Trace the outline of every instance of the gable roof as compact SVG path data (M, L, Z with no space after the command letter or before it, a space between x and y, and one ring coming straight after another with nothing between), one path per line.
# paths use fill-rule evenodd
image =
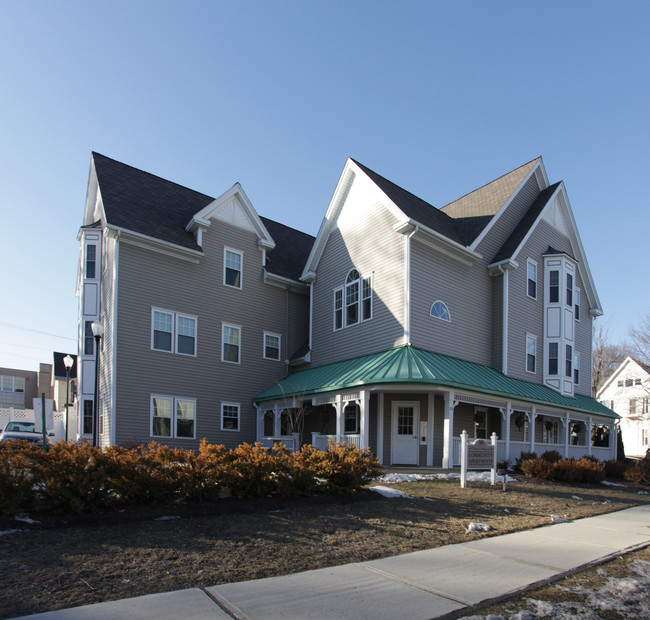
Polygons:
M154 238L189 249L201 251L193 234L185 229L193 215L212 202L214 198L94 152L92 158L99 186L107 224Z
M217 199L97 153L92 152L92 161L100 192L107 225L130 231L195 251L202 251L188 225L196 215L210 210ZM276 247L267 252L267 270L271 273L294 280L298 280L314 240L311 236L266 218L260 218ZM248 201L238 183L223 195L239 193L242 200ZM88 222L87 226L96 226L98 222Z
M650 376L650 365L641 362L628 355L608 378L598 391L597 397L600 397L612 384L619 377L626 367L632 364L637 366L648 375Z
M457 226L455 220L437 208L359 163L352 158L352 161L378 186L406 216L442 234L448 238L463 245L467 245L463 236Z
M77 355L70 353L70 354L58 352L54 352L53 355L54 360L53 373L55 379L60 380L66 380L66 371L63 359L68 355L74 360L70 372L69 379L76 379L77 375Z
M295 280L299 280L315 239L312 235L307 234L264 217L259 217L276 244L275 248L267 252L266 268L270 273Z
M532 228L540 215L555 193L561 183L558 182L541 191L522 219L519 222L509 237L496 254L492 262L497 263L512 257Z
M618 415L591 397L579 395L567 397L546 386L506 376L490 367L406 345L385 351L298 372L277 383L257 396L253 401L260 402L285 399L352 388L358 390L364 386L418 384L489 394L497 397L586 414L593 414L617 420Z

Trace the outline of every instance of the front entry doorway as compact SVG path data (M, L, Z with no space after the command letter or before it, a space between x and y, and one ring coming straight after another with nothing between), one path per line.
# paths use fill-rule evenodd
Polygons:
M419 402L403 401L393 401L392 406L391 458L391 463L397 465L417 465L419 461L419 439L418 435L419 421Z

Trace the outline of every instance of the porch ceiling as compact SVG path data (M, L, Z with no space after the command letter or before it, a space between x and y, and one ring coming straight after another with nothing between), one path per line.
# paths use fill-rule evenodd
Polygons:
M617 414L591 397L584 396L566 397L545 386L505 376L493 368L409 346L403 346L386 351L297 372L268 388L254 399L256 403L281 400L355 388L411 384L467 391L496 396L508 400L513 400L617 419Z

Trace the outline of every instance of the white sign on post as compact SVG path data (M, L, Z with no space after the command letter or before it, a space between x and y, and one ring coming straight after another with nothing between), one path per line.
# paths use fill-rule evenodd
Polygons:
M496 433L492 434L490 444L484 439L478 439L468 442L468 435L466 431L461 432L461 475L460 482L461 488L465 488L466 484L467 470L478 470L491 469L491 484L496 485L497 449L496 450L497 439Z
M35 432L42 433L43 412L42 411L42 398L34 398L33 401ZM53 412L54 406L54 401L51 399L45 399L45 418L46 430L52 430L54 426Z

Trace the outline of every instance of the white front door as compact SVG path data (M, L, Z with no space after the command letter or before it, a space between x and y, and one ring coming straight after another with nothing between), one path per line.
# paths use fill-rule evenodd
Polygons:
M391 464L417 465L419 460L419 439L418 435L419 423L419 402L395 401L392 405Z

